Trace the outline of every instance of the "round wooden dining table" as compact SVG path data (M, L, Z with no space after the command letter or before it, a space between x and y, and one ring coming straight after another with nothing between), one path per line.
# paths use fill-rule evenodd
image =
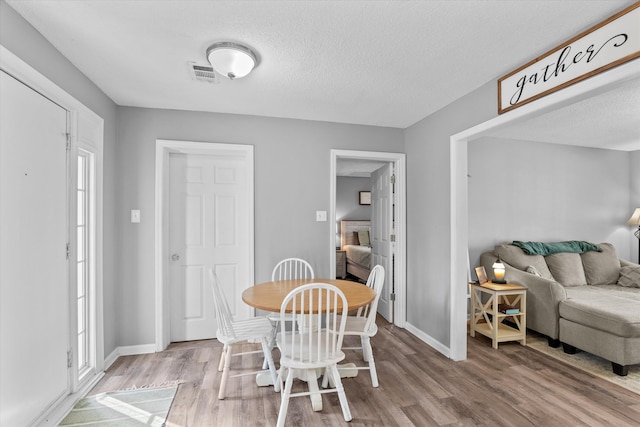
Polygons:
M375 291L365 285L355 282L336 279L319 279L299 279L275 281L258 284L246 289L242 295L242 300L247 304L255 308L272 312L280 312L282 303L286 296L295 288L310 283L325 283L335 285L345 294L349 311L357 309L370 303L375 297ZM312 381L307 384L312 393L310 397L314 412L322 410L322 402L317 381ZM358 376L353 363L341 365L341 376L350 377ZM270 376L266 373L259 373L255 381L261 386L271 385Z
M375 297L375 291L365 285L355 282L345 280L333 279L319 279L299 279L275 281L258 284L246 289L242 295L242 300L248 305L258 309L273 312L279 312L283 301L288 294L294 289L305 284L314 283L325 283L334 285L340 289L345 295L347 302L349 311L362 307L370 303Z

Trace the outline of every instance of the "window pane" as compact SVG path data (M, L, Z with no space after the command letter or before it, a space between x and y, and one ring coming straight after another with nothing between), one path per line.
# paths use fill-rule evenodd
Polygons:
M86 334L82 333L78 335L78 369L82 368L86 365L85 346L85 340Z
M85 167L85 160L84 156L80 155L79 157L78 155L78 184L77 188L80 189L84 189L85 187L85 178L86 174Z
M83 191L78 191L77 194L77 225L85 225L86 218L85 209L85 192Z
M78 227L77 230L77 255L78 261L84 261L85 259L85 228L83 227Z
M84 262L79 262L77 265L77 297L81 297L85 296L85 277L86 277L85 273L86 263Z
M78 298L77 304L78 310L78 333L80 333L84 332L85 326L85 303L84 305L85 299L83 298Z

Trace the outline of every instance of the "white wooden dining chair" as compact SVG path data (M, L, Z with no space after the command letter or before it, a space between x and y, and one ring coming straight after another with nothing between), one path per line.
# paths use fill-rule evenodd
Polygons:
M321 393L337 392L345 421L350 421L352 418L344 389L337 368L337 363L343 360L345 356L341 349L348 310L346 297L340 289L330 284L313 283L294 288L282 302L280 313L280 325L281 331L278 335L277 343L281 353L280 368L276 390L280 388L286 374L285 384L281 394L281 403L277 423L278 427L284 426L290 398L303 396L320 397ZM316 370L324 371L324 375L330 378L334 388L319 390ZM306 379L309 387L308 392L291 393L292 385L294 378ZM298 328L299 320L303 316L307 326L303 329ZM294 320L289 321L289 316Z
M273 268L271 281L295 279L314 279L314 272L312 267L306 260L298 258L289 258L281 260L281 261Z
M376 319L378 302L383 288L385 276L385 269L380 265L376 265L370 272L366 285L375 291L375 296L372 302L363 307L359 308L355 316L347 316L344 336L360 336L361 347L343 347L343 350L361 350L363 359L367 366L360 366L344 368L345 371L360 370L369 370L373 387L378 387L379 384L375 364L370 338L377 334L378 329L375 321ZM323 387L327 387L327 377L323 381Z
M314 279L314 272L312 267L306 260L299 258L286 258L277 263L272 272L271 281L298 279ZM272 324L272 333L270 341L271 348L274 348L276 344L276 336L278 329L278 325L280 318L279 313L271 313L266 316ZM263 365L263 369L266 369L266 361Z
M263 353L267 365L273 382L275 385L277 376L271 351L270 340L272 332L272 324L265 316L244 320L234 321L225 295L215 272L211 269L209 273L213 294L218 328L216 338L224 345L217 370L223 372L219 388L218 399L224 399L227 381L229 377L231 358L233 357L256 353ZM233 345L244 341L261 342L262 350L243 352L233 354ZM232 376L234 377L255 374L262 371L255 371Z

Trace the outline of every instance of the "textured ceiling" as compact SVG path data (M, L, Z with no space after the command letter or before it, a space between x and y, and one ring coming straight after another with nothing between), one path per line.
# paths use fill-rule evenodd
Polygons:
M336 162L336 176L355 177L370 177L372 173L389 162L356 159L342 158L338 158Z
M518 67L631 4L633 0L387 1L266 1L116 0L6 0L10 5L39 31L66 57L119 105L255 115L406 128L458 98ZM251 76L233 81L222 79L216 84L194 81L187 71L189 61L206 65L205 50L211 43L221 40L243 42L257 51L261 61Z
M636 78L606 92L507 128L494 132L491 136L506 138L592 147L614 149L628 151L640 150L640 78Z

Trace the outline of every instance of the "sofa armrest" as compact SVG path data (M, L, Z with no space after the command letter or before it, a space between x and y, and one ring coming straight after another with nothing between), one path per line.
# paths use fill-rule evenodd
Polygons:
M620 265L621 267L630 266L640 267L640 264L633 263L633 262L622 259L620 259Z
M527 287L527 327L548 336L553 339L559 339L559 303L567 298L566 291L563 285L555 281L543 278L520 270L507 265L507 271L506 276L509 282L519 284Z
M508 282L521 285L527 287L527 327L545 335L553 339L559 339L559 303L567 298L566 291L563 285L555 281L543 278L516 268L503 261L506 268L506 278ZM491 266L497 257L492 253L488 252L481 255L481 264L484 265L490 276Z

